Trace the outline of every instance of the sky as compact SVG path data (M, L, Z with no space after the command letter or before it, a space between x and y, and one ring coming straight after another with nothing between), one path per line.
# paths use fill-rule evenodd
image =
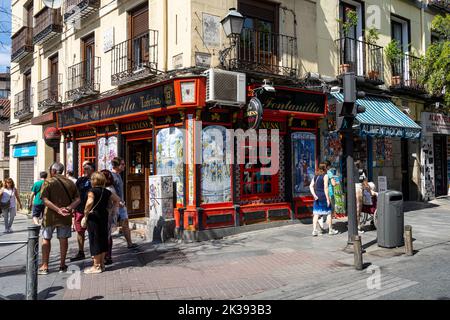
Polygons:
M0 71L4 71L5 67L10 65L11 45L11 0L0 0Z

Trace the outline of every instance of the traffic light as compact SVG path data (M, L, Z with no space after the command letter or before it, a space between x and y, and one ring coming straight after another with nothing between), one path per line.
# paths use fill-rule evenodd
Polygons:
M343 80L344 102L338 102L336 106L336 126L337 130L351 129L353 124L354 119L358 113L365 112L365 107L360 105L356 104L356 100L360 99L365 97L365 93L361 91L356 91L356 78L354 73L345 73L343 76Z

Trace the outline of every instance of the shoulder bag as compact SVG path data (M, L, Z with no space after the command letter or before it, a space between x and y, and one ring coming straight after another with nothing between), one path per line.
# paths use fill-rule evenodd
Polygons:
M2 200L0 203L0 209L6 209L10 208L11 202L11 196L10 194L8 200L4 202ZM13 191L14 193L14 188Z
M87 223L88 215L93 213L101 201L102 199L104 188L102 188L102 190L100 198L94 206L90 211L87 216L85 214L81 221L81 226L82 228L86 228L87 227Z

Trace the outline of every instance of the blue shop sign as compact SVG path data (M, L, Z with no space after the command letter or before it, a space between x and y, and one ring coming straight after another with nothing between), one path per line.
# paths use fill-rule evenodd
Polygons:
M36 143L29 143L25 144L22 144L13 146L13 156L14 158L31 157L36 157L37 155L37 147Z

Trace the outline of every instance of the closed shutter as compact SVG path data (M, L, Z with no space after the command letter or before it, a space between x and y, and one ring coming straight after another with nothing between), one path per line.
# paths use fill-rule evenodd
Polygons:
M132 13L131 14L131 38L134 38L146 32L148 32L149 26L148 7L146 6Z
M34 183L34 158L27 158L23 159L19 159L19 179L17 188L20 193L29 192L30 192L32 187Z

